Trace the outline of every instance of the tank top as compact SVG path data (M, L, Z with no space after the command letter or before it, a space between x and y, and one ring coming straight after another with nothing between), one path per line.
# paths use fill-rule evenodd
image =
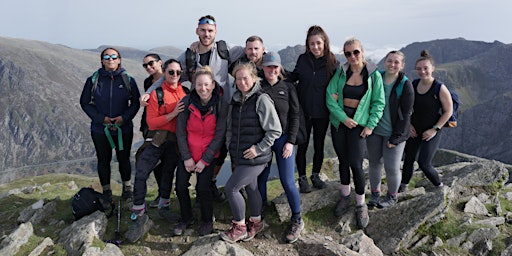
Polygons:
M367 90L367 86L364 84L362 84L358 86L356 86L345 84L344 88L343 89L343 97L349 99L361 100L365 94ZM347 115L351 118L353 118L356 112L356 108L348 107L349 106L344 106L344 110Z
M422 94L418 93L417 89L417 85L414 86L415 96L413 112L411 119L411 123L415 128L417 133L420 134L427 130L431 128L436 124L439 119L441 115L439 110L442 108L440 100L435 97L435 87L433 83L430 88L426 93Z

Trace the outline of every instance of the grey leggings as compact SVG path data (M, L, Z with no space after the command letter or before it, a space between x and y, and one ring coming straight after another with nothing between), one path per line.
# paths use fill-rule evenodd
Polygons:
M233 215L234 221L240 221L245 219L245 211L246 207L244 199L240 192L241 189L245 187L245 189L248 199L249 210L252 217L256 217L261 215L262 203L262 199L258 189L257 179L264 169L266 165L266 164L259 165L237 165L225 186L225 192Z
M372 192L375 191L380 191L382 172L382 168L384 167L386 175L386 179L388 188L388 193L392 194L397 193L401 180L400 164L405 145L405 141L392 148L388 148L387 145L389 138L388 136L382 136L375 134L373 134L366 139L367 145L369 164L369 179Z

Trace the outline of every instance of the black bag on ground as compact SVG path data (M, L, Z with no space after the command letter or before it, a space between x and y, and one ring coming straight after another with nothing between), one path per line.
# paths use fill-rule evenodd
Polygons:
M80 219L85 216L93 213L98 210L105 212L111 212L107 214L107 217L111 217L113 213L114 207L113 202L108 202L108 199L102 194L89 187L85 187L80 189L72 198L72 210L73 216L75 221Z

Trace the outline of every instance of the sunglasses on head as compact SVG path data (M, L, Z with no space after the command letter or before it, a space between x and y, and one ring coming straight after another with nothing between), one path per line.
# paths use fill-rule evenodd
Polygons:
M349 58L350 56L351 58L352 54L356 57L360 55L361 51L356 49L357 50L351 51L353 52L347 51L344 52L345 57Z
M204 18L200 20L198 24L199 25L206 24L215 25L215 21L211 19L207 18Z
M117 54L114 54L110 55L106 54L102 56L103 61L104 60L108 60L110 59L115 60L119 58Z
M169 75L170 75L172 76L176 74L178 76L180 76L182 72L181 70L170 70L168 71Z
M156 61L157 60L152 60L147 63L144 63L142 64L143 68L147 68L148 66L152 67Z

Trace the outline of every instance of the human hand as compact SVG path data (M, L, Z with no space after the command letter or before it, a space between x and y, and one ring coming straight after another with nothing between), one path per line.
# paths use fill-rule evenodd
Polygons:
M142 94L139 101L140 101L140 106L143 107L144 107L148 105L148 101L150 97L150 94L145 93L143 94Z
M166 115L167 121L169 121L176 117L178 114L184 110L184 104L181 100L175 107L173 111L170 113Z
M331 95L337 102L338 98L338 93L334 93L336 94L331 94Z
M387 143L387 147L391 149L392 148L396 147L397 146L393 144L388 141Z
M361 133L360 132L360 136L363 138L366 138L372 134L372 129L371 129L368 127L364 127Z
M202 172L206 166L205 165L202 161L198 161L195 167L195 172L198 173L202 173Z
M253 145L248 149L243 152L244 155L242 156L247 159L253 159L259 155L257 154L255 145Z
M191 44L189 47L193 52L198 52L199 48L199 41L196 41L192 43Z
M422 140L428 141L435 137L435 136L437 133L437 132L434 128L430 128L432 129L429 129L423 132L422 136Z
M292 155L293 151L293 144L292 144L288 142L284 145L283 150L282 158L283 157L285 159L289 158Z
M195 165L195 163L193 159L191 158L184 161L185 170L190 173L194 171L196 163Z
M351 118L347 118L343 123L346 127L350 129L354 128L359 124Z

